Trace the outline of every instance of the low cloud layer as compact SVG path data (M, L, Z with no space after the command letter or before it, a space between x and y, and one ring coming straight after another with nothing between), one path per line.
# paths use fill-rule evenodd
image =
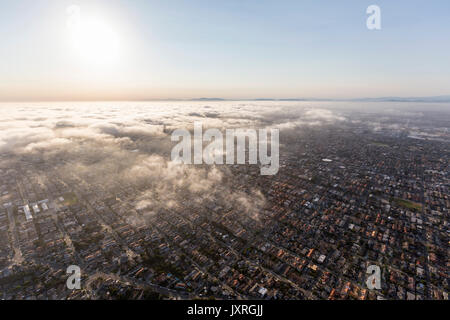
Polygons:
M123 184L139 186L142 193L136 196L135 208L146 214L151 214L162 208L170 208L186 197L198 202L207 201L223 205L232 203L244 213L257 219L258 211L264 206L265 200L259 190L251 190L250 194L233 190L232 179L224 179L231 174L227 166L192 166L176 164L170 161L170 151L173 146L169 136L173 130L181 128L192 129L194 121L202 121L204 128L217 128L221 130L233 128L277 128L281 130L291 130L299 126L319 125L345 121L345 117L329 110L288 104L223 102L206 105L199 102L161 102L159 103L90 103L0 104L0 152L11 156L37 158L55 164L61 174L72 173L87 181L92 181L108 186Z

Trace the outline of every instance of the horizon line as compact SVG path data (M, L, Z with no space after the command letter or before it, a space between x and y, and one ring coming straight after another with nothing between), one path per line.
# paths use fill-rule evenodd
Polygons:
M293 101L291 102L299 101L297 102L306 101L330 101L343 102L347 101L349 102L353 101L372 102L450 102L450 94L448 95L426 96L414 97L392 96L348 98L275 98L271 97L263 98L265 97L255 98L229 98L211 97L189 98L159 98L137 99L51 99L8 99L4 100L0 99L0 103L34 103L57 102L149 102L153 101L157 102L184 101L203 101L207 102L224 101L275 101L286 102Z

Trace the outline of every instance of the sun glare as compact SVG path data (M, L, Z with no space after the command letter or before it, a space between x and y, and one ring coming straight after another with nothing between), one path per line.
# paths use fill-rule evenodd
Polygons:
M69 15L68 26L70 33L70 39L72 46L83 60L96 65L110 65L117 62L119 58L119 39L118 35L110 23L104 20L100 17L88 16L82 15L79 7L75 6L72 6L67 9Z

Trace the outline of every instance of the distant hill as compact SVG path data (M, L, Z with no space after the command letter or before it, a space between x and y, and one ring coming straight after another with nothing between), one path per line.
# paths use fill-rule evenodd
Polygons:
M369 102L450 102L450 95L444 95L442 96L420 97L390 97L368 98L345 99L309 98L263 98L241 99L235 99L213 98L198 98L190 99L190 101L346 101Z
M450 102L450 95L445 95L447 96L443 96L421 97L388 97L372 98L368 98L354 99L351 101L357 101L378 102Z
M194 101L226 101L226 99L218 98L197 98L193 99L190 100Z

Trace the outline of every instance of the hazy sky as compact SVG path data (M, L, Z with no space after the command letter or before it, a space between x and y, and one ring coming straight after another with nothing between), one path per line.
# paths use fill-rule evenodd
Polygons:
M256 98L267 97L282 98L307 97L328 98L394 96L450 95L450 2L446 0L439 1L391 0L294 1L232 0L163 0L0 0L0 100L78 100L82 99L131 100L166 98L220 97L227 98ZM374 3L381 7L382 30L368 30L366 26L366 7ZM77 5L81 10L81 18L74 24L74 11L67 12L67 7Z

